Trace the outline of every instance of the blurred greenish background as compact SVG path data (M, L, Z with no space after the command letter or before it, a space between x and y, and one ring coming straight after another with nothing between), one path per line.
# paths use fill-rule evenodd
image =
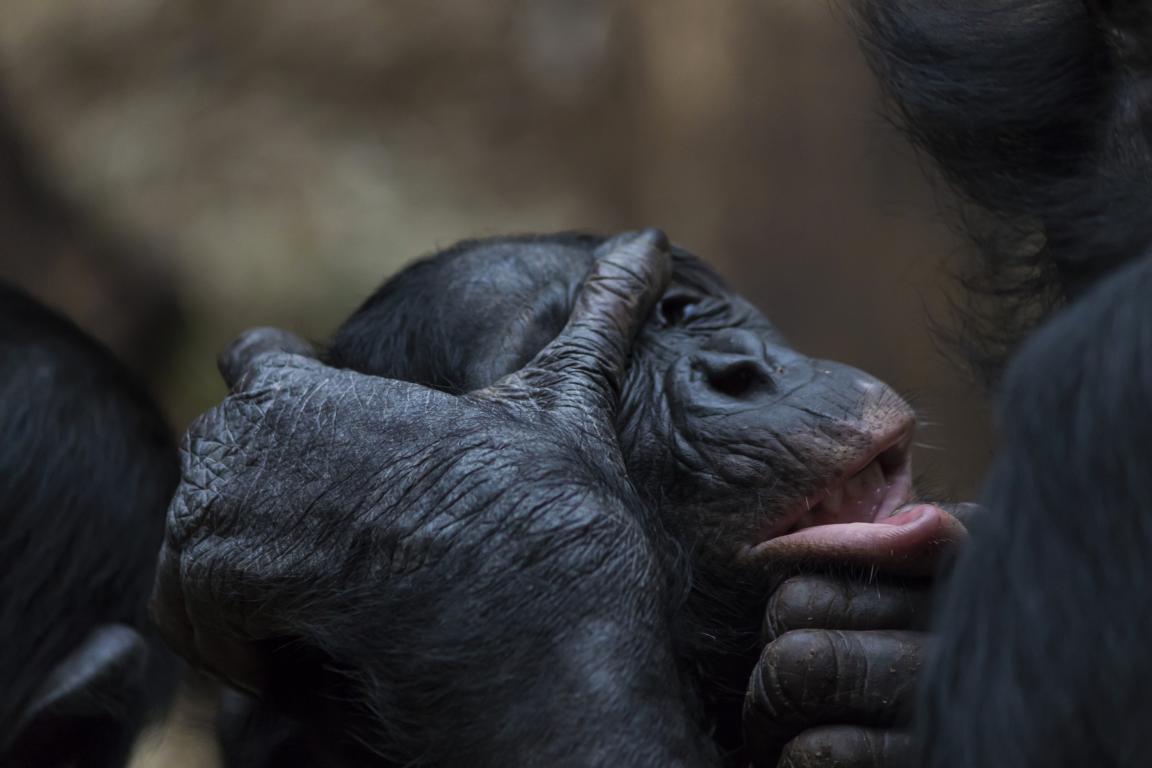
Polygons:
M224 394L214 369L215 353L245 326L275 323L321 341L384 277L411 259L466 236L573 228L609 231L655 224L711 262L770 315L801 350L868 368L911 397L925 417L915 461L932 495L964 499L973 493L988 452L985 405L933 345L928 319L946 323L952 286L943 264L961 246L945 227L917 160L879 115L876 91L841 12L833 5L789 0L113 0L4 0L0 39L0 276L21 283L102 337L150 379L178 429ZM208 736L210 697L195 685L169 728L142 748L142 765L213 766Z

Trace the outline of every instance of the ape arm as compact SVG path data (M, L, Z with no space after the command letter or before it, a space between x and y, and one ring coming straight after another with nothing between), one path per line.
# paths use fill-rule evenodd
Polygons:
M1109 278L1030 339L1007 372L1000 409L1002 441L984 497L990 513L973 524L971 546L960 556L941 614L939 648L925 672L923 719L925 745L932 747L924 766L1147 765L1147 724L1152 716L1147 691L1152 669L1146 645L1152 633L1152 611L1146 586L1152 582L1152 461L1149 457L1152 405L1152 262L1146 257Z
M966 204L961 210L964 226L976 244L977 265L961 274L970 296L960 316L960 341L976 367L994 382L1021 338L1036 328L1052 309L1073 298L1152 242L1147 180L1152 170L1148 140L1152 101L1149 79L1152 44L1147 5L1136 0L974 0L856 0L854 7L865 52L890 102L895 120L912 142L927 152Z

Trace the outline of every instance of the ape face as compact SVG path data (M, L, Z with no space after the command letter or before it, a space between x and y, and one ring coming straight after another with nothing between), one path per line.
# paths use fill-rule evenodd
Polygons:
M733 292L697 258L681 250L673 250L673 281L639 336L622 392L618 431L631 478L642 495L658 508L668 530L690 555L695 573L715 585L721 579L733 587L758 583L766 568L756 552L760 543L810 527L882 520L910 494L908 451L915 419L909 406L886 385L858 370L832 362L811 359L789 348L765 316ZM569 234L466 242L412 266L385 284L337 333L328 351L331 364L460 392L481 388L525 364L562 329L602 239Z

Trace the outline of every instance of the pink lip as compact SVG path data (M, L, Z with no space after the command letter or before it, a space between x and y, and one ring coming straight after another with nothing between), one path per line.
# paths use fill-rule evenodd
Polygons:
M906 424L875 441L875 446L850 466L842 477L846 478L817 496L806 498L803 505L793 513L775 522L765 540L794 533L811 527L846 523L877 522L889 516L909 498L912 488L909 449L912 437L912 428Z

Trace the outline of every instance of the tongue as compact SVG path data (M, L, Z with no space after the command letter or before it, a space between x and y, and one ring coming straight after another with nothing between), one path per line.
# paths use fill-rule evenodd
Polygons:
M877 522L848 522L820 524L768 540L749 549L746 557L776 566L792 562L807 564L817 562L845 565L858 565L911 574L927 574L933 571L943 549L964 539L966 533L961 523L946 511L933 505L917 505L897 510L895 514Z

